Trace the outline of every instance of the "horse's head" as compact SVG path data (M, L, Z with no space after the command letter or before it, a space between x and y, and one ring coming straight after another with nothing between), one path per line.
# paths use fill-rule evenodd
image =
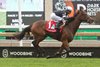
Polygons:
M79 13L78 16L79 20L82 21L86 21L88 23L93 23L94 19L93 21L93 17L92 19L89 15L88 16L85 10L84 11L83 7L80 7L80 9L78 13Z

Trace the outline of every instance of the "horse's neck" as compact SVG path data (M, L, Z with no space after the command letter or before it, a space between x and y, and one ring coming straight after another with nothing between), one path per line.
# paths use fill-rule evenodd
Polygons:
M75 35L75 34L77 31L81 23L81 22L78 18L77 16L74 21L73 21L69 24L69 28L73 35Z

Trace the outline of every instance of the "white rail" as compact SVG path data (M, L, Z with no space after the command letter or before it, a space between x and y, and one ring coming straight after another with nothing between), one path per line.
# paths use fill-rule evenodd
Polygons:
M100 25L80 25L79 29L80 28L100 28ZM19 28L19 26L18 25L14 26L8 25L2 25L1 24L0 29L13 28ZM22 28L25 28L26 27L30 25L22 25Z
M8 25L2 25L1 27L0 25L0 29L12 28L18 28L19 30L19 26L18 25L14 26ZM28 26L29 25L23 25L22 28L24 28Z

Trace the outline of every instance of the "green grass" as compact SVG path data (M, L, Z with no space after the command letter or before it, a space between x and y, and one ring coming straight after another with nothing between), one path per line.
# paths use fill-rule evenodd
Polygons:
M42 58L0 58L0 67L100 67L100 58L54 58L50 59Z

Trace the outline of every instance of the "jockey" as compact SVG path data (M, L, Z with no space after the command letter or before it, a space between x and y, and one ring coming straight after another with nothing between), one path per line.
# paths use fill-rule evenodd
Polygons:
M51 15L51 19L55 21L56 23L57 21L56 29L60 29L59 28L64 26L67 18L69 18L68 15L69 14L72 12L72 7L68 6L67 5L66 9L58 11L53 12ZM60 22L64 22L63 23L60 27Z

